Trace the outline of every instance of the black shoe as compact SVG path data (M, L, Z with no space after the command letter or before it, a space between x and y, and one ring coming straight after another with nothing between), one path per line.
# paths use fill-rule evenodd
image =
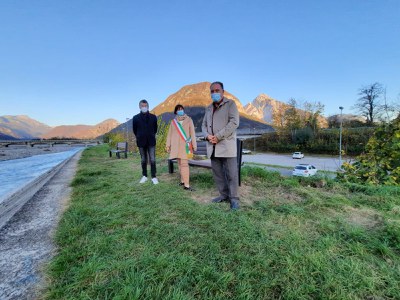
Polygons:
M180 181L179 186L183 186L184 184L185 183L181 182Z
M230 204L231 211L232 210L239 210L239 200L237 199L231 199Z
M196 190L191 187L184 187L184 190L193 191L194 191Z
M212 199L212 203L228 202L229 202L229 199L228 198L224 198L220 196L221 197L219 197Z

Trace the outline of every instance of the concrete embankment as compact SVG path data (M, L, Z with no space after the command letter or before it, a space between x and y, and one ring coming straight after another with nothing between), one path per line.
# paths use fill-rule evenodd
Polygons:
M67 163L71 158L68 158L53 168L49 170L32 181L0 202L0 228L4 226L17 211L30 199Z
M51 259L55 252L55 246L53 242L53 236L59 220L69 201L71 190L70 184L76 172L77 164L82 152L80 151L47 173L42 175L30 188L25 187L18 195L24 199L21 203L26 202L21 207L0 230L0 300L25 299L37 299L45 285L45 280L42 273L44 265Z

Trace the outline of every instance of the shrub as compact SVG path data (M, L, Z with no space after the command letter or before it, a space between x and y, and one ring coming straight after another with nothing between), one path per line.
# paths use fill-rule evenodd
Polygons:
M354 164L344 163L343 165L344 173L338 174L338 178L342 181L346 181L356 183L365 183L375 185L383 184L386 185L400 185L400 115L389 124L384 124L378 127L373 135L368 142L365 148L365 152L359 156Z

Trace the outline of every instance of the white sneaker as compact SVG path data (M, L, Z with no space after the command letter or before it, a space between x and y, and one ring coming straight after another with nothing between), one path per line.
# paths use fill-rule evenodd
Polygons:
M152 178L153 185L154 184L158 184L159 182L157 178Z
M139 182L140 184L144 183L149 179L145 176L143 176Z

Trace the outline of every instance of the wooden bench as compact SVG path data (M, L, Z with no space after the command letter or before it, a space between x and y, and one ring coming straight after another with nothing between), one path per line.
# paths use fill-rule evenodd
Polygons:
M109 157L112 157L112 153L115 153L118 159L120 159L120 153L124 153L125 154L125 158L127 158L128 148L128 143L126 142L118 142L116 148L117 149L113 149L109 150Z
M237 157L238 175L238 179L239 187L241 184L241 177L242 155L242 151L243 141L239 139L237 139ZM189 166L211 169L211 160L209 159L205 159L201 160L190 159L188 162ZM207 157L206 143L208 142L204 141L199 141L197 144L197 151L193 152L195 156L203 156ZM174 163L177 163L176 159L169 159L168 162L168 169L171 175L174 171Z

